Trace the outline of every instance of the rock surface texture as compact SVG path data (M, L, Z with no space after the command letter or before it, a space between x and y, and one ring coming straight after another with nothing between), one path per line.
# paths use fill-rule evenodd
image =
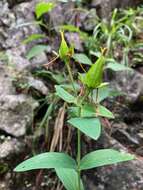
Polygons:
M93 0L92 3L92 7L94 7L98 9L99 15L103 18L107 19L111 15L111 11L115 8L123 8L131 6L136 6L141 3L142 3L142 0L126 0L122 1L116 0Z
M31 24L27 26L21 26L21 24L31 22L34 20L34 15L31 6L34 10L34 5L35 1L21 1L1 0L0 3L0 67L0 169L0 175L3 171L4 163L11 165L11 161L13 164L13 156L14 156L25 151L24 135L26 135L26 131L32 128L33 120L33 114L35 109L38 105L38 102L28 95L22 93L17 93L16 87L14 82L19 78L27 78L27 84L29 80L30 85L39 90L45 95L49 92L43 82L37 79L31 77L30 69L33 67L32 64L36 64L26 59L26 55L27 51L31 47L22 43L25 38L32 34L40 33L41 31L39 27ZM0 181L0 189L9 190L8 185L4 181ZM48 63L44 53L44 63Z

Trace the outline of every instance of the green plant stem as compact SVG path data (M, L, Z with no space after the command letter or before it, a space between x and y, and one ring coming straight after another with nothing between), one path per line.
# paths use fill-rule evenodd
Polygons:
M78 180L78 190L81 190L81 186L80 175L81 177L80 167L81 153L81 134L79 128L77 131L77 142L78 140L77 145L77 166Z
M81 173L80 168L81 154L81 133L79 129L77 129L77 166L78 180L78 190L81 190ZM90 91L88 88L87 91L86 91L84 96L83 97L80 102L79 109L79 111L78 116L81 117L81 109L83 101L87 98L90 92Z
M81 135L80 130L77 129L77 165L78 181L78 190L81 190L80 173L81 175L80 168L81 152ZM74 85L74 81L70 65L70 60L66 61L65 62L66 66L69 74L70 80L72 84L73 90L75 94L76 97L77 95L76 89ZM80 118L81 112L81 107L79 107L79 114L78 114ZM80 106L82 103L81 101ZM77 98L78 100L78 97Z
M66 61L65 63L69 74L70 80L72 84L73 90L75 94L76 95L77 95L76 90L74 83L74 81L71 69L70 65L70 61Z
M53 110L54 103L55 104L58 100L58 98L54 98L54 99L47 109L46 113L39 127L40 128L42 128L45 124L48 118Z
M81 181L80 180L81 176L80 167L81 153L81 133L79 129L77 129L77 166L78 180L78 190L81 190ZM79 110L78 116L81 117L81 107L80 105ZM82 101L80 104L82 105Z
M77 129L77 165L78 181L78 190L81 190L81 173L80 168L81 152L81 133L79 129ZM66 66L69 74L70 80L72 84L73 89L76 97L77 95L76 89L74 85L74 81L70 65L70 60L66 61L65 62ZM86 99L86 96L87 98L90 92L90 91L88 88L87 91L86 91L84 96L80 99L82 100L79 100L79 111L78 116L81 117L81 109L83 101ZM77 97L77 101L79 98L80 97Z
M112 47L112 33L110 34L109 35L107 42L107 55L110 55L112 50L112 49L111 45Z
M96 106L98 104L98 100L99 90L97 87L96 92Z

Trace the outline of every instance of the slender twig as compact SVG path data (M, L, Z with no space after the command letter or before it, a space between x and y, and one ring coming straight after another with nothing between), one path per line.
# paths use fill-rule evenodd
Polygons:
M59 57L60 56L57 56L54 58L49 62L43 65L43 66L47 68L48 67L52 65Z
M76 95L77 95L76 88L75 88L73 76L70 65L70 61L65 61L66 66L68 71L70 80L72 84L73 90L75 94Z

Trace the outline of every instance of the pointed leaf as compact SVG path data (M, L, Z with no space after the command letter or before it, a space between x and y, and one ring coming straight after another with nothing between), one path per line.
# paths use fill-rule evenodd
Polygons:
M95 106L91 104L86 104L82 106L81 109L81 113L80 113L82 118L91 118L101 116L101 117L105 117L113 119L114 117L113 113L106 108L106 107L99 105L98 106L98 107ZM79 109L79 107L70 107L69 109L69 113L70 113L72 117L78 117Z
M111 91L109 87L107 85L106 87L100 88L98 91L98 100L97 97L97 92L96 88L93 92L93 99L95 103L97 101L99 103L105 99L110 96L110 91Z
M111 118L113 119L114 117L113 113L110 111L105 107L104 106L98 105L98 107L88 104L83 106L82 105L81 112L81 116L84 117L95 117L100 116L104 117Z
M35 40L41 39L47 37L43 34L33 34L31 35L22 42L25 44L26 44Z
M100 89L105 87L109 85L109 83L108 82L104 82L102 83L97 87Z
M80 166L81 170L84 170L106 165L115 164L117 163L126 161L134 159L134 156L130 154L120 152L115 150L109 149L104 149L102 150L98 150L90 153L84 156L81 161L81 165Z
M74 57L75 61L79 62L79 63L88 65L92 65L92 64L91 60L84 54L80 53L78 54L74 54L73 59Z
M35 11L37 19L38 19L44 14L52 10L55 6L53 3L40 2L42 3L38 3L36 6Z
M87 33L80 30L79 27L77 27L73 25L69 25L65 24L67 25L61 25L60 28L62 31L66 31L79 33L80 37L84 39L88 37Z
M110 118L113 119L115 118L112 112L107 109L106 107L99 105L97 109L97 115L104 117Z
M100 122L98 118L73 118L69 120L68 119L68 123L69 123L74 127L78 129L88 136L95 140L97 140L99 137L101 133L101 126Z
M26 54L27 59L31 59L36 56L40 54L49 48L47 47L49 46L43 45L35 45L35 46L31 48L27 55Z
M66 31L64 30L71 32L78 32L76 33L80 32L80 29L77 27L73 25L61 25L60 28L62 31Z
M78 175L76 171L77 170L69 169L61 168L63 169L56 169L56 171L57 175L62 182L64 186L67 190L77 190L78 188ZM84 190L83 184L81 180L81 190Z
M56 89L56 93L60 98L69 103L74 103L75 101L75 97L70 94L60 86L56 85L55 87Z
M69 155L62 153L53 152L49 152L47 153L43 153L33 157L23 162L16 167L14 171L19 172L27 171L37 169L42 169L59 168L69 168L73 169L76 168L76 163Z
M118 63L114 62L116 63L114 63L111 62L107 64L106 68L109 69L113 70L114 71L121 71L130 70L132 69L122 64Z

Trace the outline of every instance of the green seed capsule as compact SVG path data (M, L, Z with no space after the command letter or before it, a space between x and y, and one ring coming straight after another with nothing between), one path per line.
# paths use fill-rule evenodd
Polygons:
M64 33L62 31L61 33L61 44L59 50L59 55L61 59L61 60L65 61L68 57L68 54L70 50L66 42L64 37Z

